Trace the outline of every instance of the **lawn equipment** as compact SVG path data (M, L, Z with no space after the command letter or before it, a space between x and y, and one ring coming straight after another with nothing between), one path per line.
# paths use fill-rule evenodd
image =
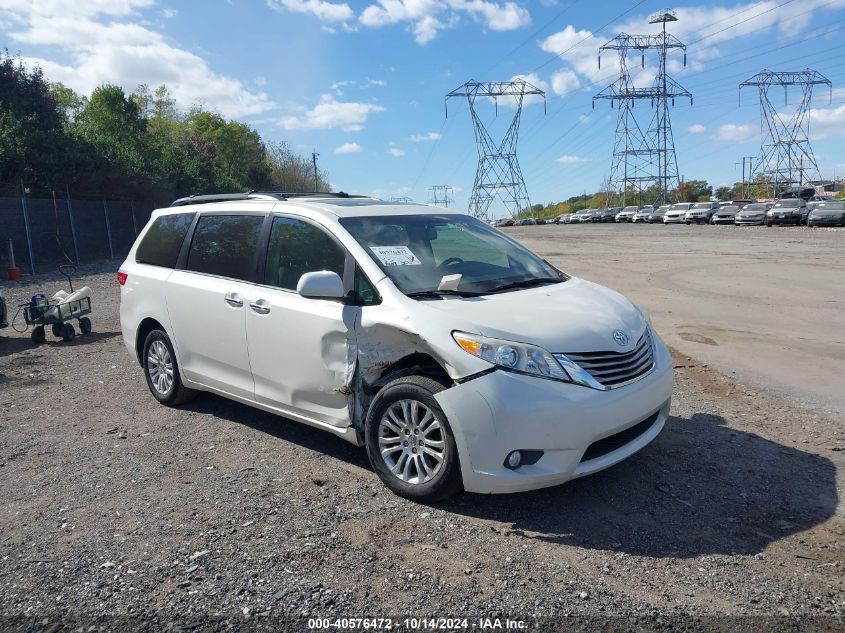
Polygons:
M32 341L39 345L46 340L45 326L51 326L52 335L67 342L75 339L76 331L70 321L77 319L80 333L87 334L93 330L91 320L86 316L92 312L90 295L91 291L87 285L74 292L71 276L77 269L72 265L63 265L58 267L59 272L68 279L69 293L61 290L55 293L49 301L44 294L33 295L30 301L18 307L23 310L24 318L27 326L34 326L31 335Z

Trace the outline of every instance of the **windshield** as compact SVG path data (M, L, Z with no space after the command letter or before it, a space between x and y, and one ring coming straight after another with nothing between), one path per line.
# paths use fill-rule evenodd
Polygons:
M787 199L785 200L781 200L774 206L780 208L785 208L800 207L800 199Z
M766 204L749 204L742 208L742 212L755 212L766 211L767 209Z
M697 203L693 205L692 209L709 209L712 207L711 203L707 202L709 203Z
M368 253L400 290L406 294L436 292L442 287L454 292L472 294L499 291L504 286L565 281L568 277L513 240L471 216L463 215L431 215L427 214L341 218L340 223ZM448 284L444 277L454 275L460 277Z
M837 202L826 202L817 206L815 210L822 211L840 211L845 210L845 202Z
M724 206L726 207L722 207L719 211L720 214L735 213L739 211L739 208L735 206Z
M628 206L623 209L623 212L630 212L634 213L638 211L639 208L635 206Z
M671 210L678 211L683 210L685 211L689 209L690 205L686 203L679 203L681 204L676 204L672 205Z

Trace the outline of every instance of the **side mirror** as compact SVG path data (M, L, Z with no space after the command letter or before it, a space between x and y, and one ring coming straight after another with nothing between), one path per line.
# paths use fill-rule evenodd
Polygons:
M297 285L297 293L304 297L324 299L339 299L344 297L345 293L343 283L340 277L337 273L331 271L308 272L301 276Z

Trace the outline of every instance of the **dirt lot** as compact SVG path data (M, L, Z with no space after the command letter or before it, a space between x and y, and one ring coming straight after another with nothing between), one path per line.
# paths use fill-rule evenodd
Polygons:
M85 282L94 288L94 335L34 348L26 335L3 330L0 344L0 616L29 616L2 624L45 631L67 612L85 619L127 615L159 631L176 621L187 627L247 627L283 616L557 616L593 629L604 616L623 629L678 627L682 615L693 629L719 621L723 627L788 628L795 617L819 616L810 626L841 630L845 608L845 523L840 502L845 444L840 417L821 413L836 410L843 390L816 393L812 412L785 390L754 388L780 372L763 353L768 344L756 334L789 332L781 349L798 364L778 377L806 381L802 355L834 369L842 359L841 336L827 337L842 322L842 286L830 284L816 297L811 285L845 266L845 233L788 229L747 231L699 227L570 227L521 228L512 233L569 271L619 288L651 310L657 326L678 349L673 416L661 437L635 457L607 471L554 489L511 496L464 495L437 508L412 504L388 493L369 469L364 452L329 435L208 394L179 410L156 405L118 335L116 265L85 269ZM40 289L58 289L61 279L49 276L3 287L13 305ZM747 288L736 285L751 271L759 278ZM802 329L790 326L815 309ZM762 617L716 621L723 615ZM761 320L746 326L739 315ZM804 294L789 299L788 286Z

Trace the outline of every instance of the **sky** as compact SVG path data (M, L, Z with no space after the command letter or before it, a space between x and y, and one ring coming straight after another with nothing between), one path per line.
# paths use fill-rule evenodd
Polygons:
M616 79L619 65L611 51L604 52L598 69L598 48L619 34L655 34L648 17L666 8L662 0L531 0L522 2L485 0L93 0L0 0L0 45L43 68L48 80L61 82L86 95L103 82L117 84L130 91L141 83L167 86L183 110L197 103L254 126L267 141L285 141L301 154L319 153L318 161L336 190L429 202L433 185L451 185L454 208L466 208L479 160L467 100L449 99L447 116L445 95L468 81L509 81L520 77L545 92L545 101L532 96L523 107L517 154L532 203L549 203L598 189L610 170L617 114L608 101L592 98ZM752 87L739 91L738 84L764 69L783 71L813 68L833 82L832 96L825 86L814 91L810 122L812 145L824 179L845 174L845 0L767 0L759 2L698 2L672 4L678 19L668 28L688 49L669 53L668 73L693 96L693 104L679 98L670 112L680 174L719 186L742 179L741 158L760 154L761 120L758 96ZM475 108L495 139L504 133L514 114L513 103L480 99ZM655 55L641 59L636 54L628 65L639 86L655 76ZM796 88L774 99L786 112L802 97ZM650 104L637 106L646 115Z

